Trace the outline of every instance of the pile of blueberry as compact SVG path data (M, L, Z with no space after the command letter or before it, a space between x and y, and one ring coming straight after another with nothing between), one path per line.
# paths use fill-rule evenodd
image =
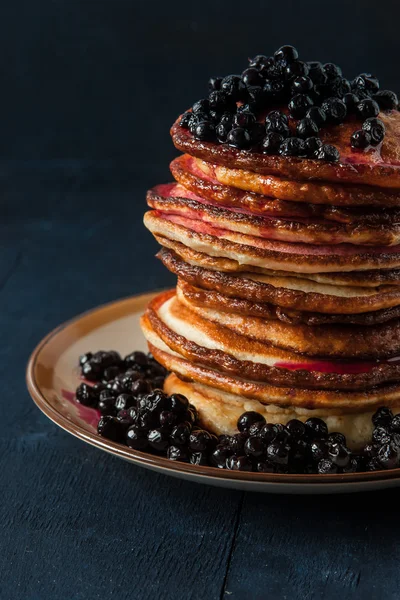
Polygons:
M271 58L260 54L249 61L249 67L240 75L229 75L225 77L212 77L209 81L209 96L198 101L181 117L180 126L191 131L195 139L222 143L241 149L285 156L295 156L335 162L340 158L337 148L328 144L323 144L319 136L319 130L328 125L342 123L351 115L363 120L362 128L354 132L351 137L351 146L355 149L363 149L380 144L385 136L385 125L378 117L380 111L398 109L398 97L393 91L379 89L379 80L370 73L362 73L351 81L343 77L340 67L332 63L304 62L299 60L297 50L290 45L279 48ZM273 110L268 113L264 122L259 122L272 107L287 105L287 111ZM294 127L289 128L289 122L286 111L290 117Z
M400 467L400 415L394 416L389 408L382 407L373 416L373 433L371 443L367 444L361 454L353 454L347 446L345 436L338 432L329 432L325 422L317 418L309 418L305 423L294 419L285 424L269 424L261 414L250 410L242 414L237 423L238 433L230 436L226 435L216 436L200 426L196 408L181 394L166 395L161 389L167 372L151 355L136 351L123 358L116 351L88 353L80 357L81 374L90 383L81 383L76 392L77 402L96 409L101 413L97 432L102 436L135 449L169 457L169 459L228 469L270 473L313 473L326 474L381 470Z

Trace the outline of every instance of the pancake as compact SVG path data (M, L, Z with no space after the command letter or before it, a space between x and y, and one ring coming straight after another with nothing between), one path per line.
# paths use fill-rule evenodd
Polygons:
M372 327L340 325L327 325L311 326L298 323L294 325L275 319L268 319L235 313L229 313L191 302L181 291L178 285L177 290L177 297L180 303L184 305L201 317L246 337L312 357L321 357L381 359L400 355L400 319Z
M211 256L198 252L182 244L159 235L154 236L160 244L166 248L172 250L186 262L195 266L201 266L212 270L230 273L258 273L264 275L278 277L288 277L288 272L247 265L239 264L236 260ZM305 279L323 284L338 286L367 287L378 287L387 284L396 285L400 285L400 270L395 269L364 271L321 273L290 273L290 277Z
M350 145L350 139L353 132L361 127L361 121L349 119L344 123L322 129L319 134L323 142L334 145L340 151L340 162L336 163L293 157L284 157L273 155L265 155L253 152L240 150L227 145L195 140L189 131L179 126L180 116L170 130L175 147L183 152L209 162L240 169L249 170L262 174L272 174L295 180L320 180L324 181L368 185L383 188L400 189L400 113L394 110L386 113L380 113L380 117L385 124L386 132L384 141L377 147L366 152L353 151Z
M249 273L229 274L191 265L182 260L174 252L164 249L157 255L169 270L195 287L199 287L207 290L216 291L229 297L240 298L254 302L270 303L290 310L322 313L327 314L355 314L390 308L400 305L400 289L395 286L383 286L379 288L342 288L338 286L321 285L310 281L287 277L275 278Z
M309 389L302 387L293 387L277 386L268 383L251 380L229 373L225 373L190 361L170 349L161 339L152 328L147 315L143 315L141 323L143 332L148 342L149 349L152 354L167 370L176 374L182 379L206 385L221 391L231 393L246 399L256 400L267 406L272 404L284 408L295 408L304 410L323 409L334 409L341 414L357 414L374 410L381 405L390 406L398 406L400 397L400 384L383 385L360 391L324 390Z
M319 408L309 410L296 407L280 407L273 404L266 405L254 399L249 399L198 383L184 381L172 373L165 381L164 390L169 394L177 393L185 395L198 411L201 424L208 429L218 435L233 435L238 432L237 427L237 420L244 411L255 411L264 416L268 423L279 423L286 424L292 419L298 419L304 422L310 418L320 418L325 421L330 432L338 431L346 436L348 446L354 450L361 450L364 445L370 441L372 433L372 417L375 411L367 410L366 412L342 414L340 410ZM394 414L400 413L400 401L397 406L392 407Z
M400 241L400 223L394 223L391 227L381 224L376 226L368 225L364 226L360 225L356 226L320 220L316 222L307 221L299 221L274 217L262 217L245 213L234 208L228 209L213 205L190 192L178 184L164 184L155 187L147 193L147 202L150 207L166 215L177 215L190 220L199 220L216 228L242 233L246 235L287 242L298 242L317 245L332 244L348 244L368 246L385 246L398 245Z
M400 382L400 357L380 361L366 360L343 361L336 359L311 358L303 354L299 354L243 336L201 317L179 302L174 291L161 293L149 304L146 315L151 327L159 338L172 350L188 360L234 376L280 386L338 390L364 390L381 384Z
M162 213L158 211L150 211L145 214L144 221L147 228L155 235L160 235L181 243L197 251L213 256L229 258L248 265L299 273L324 273L344 271L400 268L400 245L379 247L361 246L354 246L350 244L326 245L317 246L301 243L289 243L271 240L214 227L200 220Z
M229 313L236 313L269 320L276 319L291 325L299 325L303 324L312 326L337 324L358 325L369 327L396 320L400 318L400 306L389 309L360 314L341 315L304 312L285 309L266 303L259 303L239 298L229 297L217 292L194 287L180 278L176 289L180 299L184 297L186 301L193 305L215 309Z
M400 206L400 195L398 191L375 188L368 186L346 186L340 182L336 183L295 181L282 178L278 176L256 173L250 170L234 169L221 165L209 163L198 159L197 166L202 172L219 183L244 191L251 192L261 195L274 197L284 201L321 205L326 205L350 208L364 206L373 206L377 207L382 206L393 208Z
M220 182L212 175L218 171L221 182L224 172L227 177L232 169L198 160L188 155L182 155L173 160L170 165L171 172L179 184L194 194L224 207L240 209L250 214L262 216L272 216L284 218L315 220L321 219L325 221L357 225L385 225L389 227L400 222L400 208L386 208L382 211L382 205L396 205L399 193L366 186L359 188L352 186L331 186L319 184L318 190L324 199L330 200L332 204L313 204L308 184L304 182L296 182L269 177L271 191L278 197L274 197L240 189ZM338 196L342 197L342 206L333 205ZM289 201L280 198L280 194L284 197L290 197ZM303 196L303 201L297 201L298 195ZM348 206L349 198L353 206ZM293 189L286 189L291 185Z

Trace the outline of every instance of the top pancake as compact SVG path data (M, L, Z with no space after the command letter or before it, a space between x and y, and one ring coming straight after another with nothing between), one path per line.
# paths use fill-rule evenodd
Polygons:
M379 114L386 127L385 138L381 145L365 152L353 151L350 145L350 139L353 132L361 127L361 122L354 119L338 125L329 127L321 131L322 142L334 145L340 151L340 162L338 163L293 157L284 157L273 155L267 155L237 149L227 145L195 140L189 131L179 126L180 117L172 126L171 133L174 144L179 150L209 162L252 171L262 174L272 174L295 180L313 180L370 185L380 188L400 189L400 114L397 110Z

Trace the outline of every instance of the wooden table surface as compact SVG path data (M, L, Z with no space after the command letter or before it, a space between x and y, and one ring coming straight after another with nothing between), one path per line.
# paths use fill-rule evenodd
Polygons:
M172 285L175 280L154 257L158 247L142 224L146 189L168 179L168 163L175 154L167 130L178 114L206 92L208 77L245 69L247 56L271 52L284 43L296 43L304 59L340 62L349 78L363 71L377 72L383 87L398 91L399 3L359 0L283 2L221 3L209 0L200 3L115 0L4 0L0 7L0 218L0 600L221 600L398 600L400 596L400 545L398 541L400 490L345 496L283 496L250 494L197 485L149 472L96 450L57 428L36 408L25 387L25 367L32 349L49 330L75 315L107 301Z
M193 484L146 471L94 449L57 428L36 408L25 389L24 370L30 351L46 332L73 315L106 301L174 283L153 255L157 247L141 224L147 178L125 177L113 165L42 164L33 169L12 167L4 179L3 198L8 199L2 227L2 251L0 255L1 401L0 471L1 475L0 598L4 600L164 599L169 600L257 599L294 600L322 599L397 600L400 596L399 560L400 556L398 509L400 490L340 496L280 496L237 492Z

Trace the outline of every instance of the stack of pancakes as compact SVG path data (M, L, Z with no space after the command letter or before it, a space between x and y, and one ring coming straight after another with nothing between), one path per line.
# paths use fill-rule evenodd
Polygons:
M175 146L185 153L172 162L171 170L176 182L158 186L148 192L150 211L145 214L145 224L162 246L159 256L165 266L179 277L176 290L158 295L151 303L141 322L153 356L172 373L166 381L166 392L184 393L199 411L203 424L216 433L235 433L237 419L246 409L262 413L270 423L285 423L291 419L324 418L330 430L345 433L350 447L359 448L372 436L371 416L380 405L390 406L394 412L400 412L400 112L392 111L379 115L386 125L386 136L381 146L364 152L351 152L349 139L357 124L354 120L321 131L322 142L335 145L340 152L340 163L259 154L213 143L197 141L176 122L171 131Z

